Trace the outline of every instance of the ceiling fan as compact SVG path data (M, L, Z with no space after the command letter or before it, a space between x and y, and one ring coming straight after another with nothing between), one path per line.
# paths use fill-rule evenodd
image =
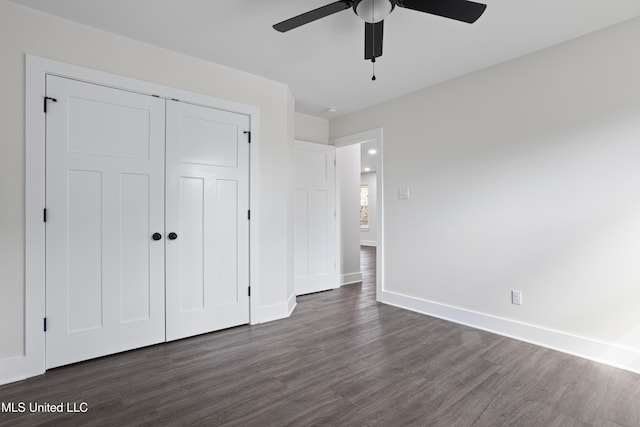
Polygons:
M375 62L375 58L382 56L382 47L384 18L390 14L396 6L431 14L468 23L473 23L482 15L486 8L485 4L464 0L340 0L294 17L273 25L273 28L280 32L286 32L303 25L347 9L352 8L356 15L365 21L365 59Z

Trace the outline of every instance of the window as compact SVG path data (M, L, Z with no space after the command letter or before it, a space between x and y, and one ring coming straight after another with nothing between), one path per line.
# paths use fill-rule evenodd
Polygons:
M362 184L360 188L360 228L369 228L369 222L368 199L368 184Z

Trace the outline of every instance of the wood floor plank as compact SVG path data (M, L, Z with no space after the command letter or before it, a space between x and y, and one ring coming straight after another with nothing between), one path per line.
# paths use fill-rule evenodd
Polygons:
M91 426L166 426L185 425L222 426L302 426L317 425L350 426L640 426L640 379L638 375L518 341L375 302L375 248L362 247L363 283L298 298L298 307L289 319L253 326L244 326L106 357L48 371L45 375L0 387L0 402L52 403L87 402L87 413L0 413L0 426L74 425Z

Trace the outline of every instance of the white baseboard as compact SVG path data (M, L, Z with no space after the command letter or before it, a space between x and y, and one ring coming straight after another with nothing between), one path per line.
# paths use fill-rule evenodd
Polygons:
M13 382L22 380L27 378L26 369L26 358L23 356L19 356L6 359L0 361L0 385L7 384Z
M350 273L341 275L340 278L340 285L346 285L355 283L362 282L363 278L362 276L362 272L353 272L355 273Z
M387 291L382 291L382 302L391 305L490 332L573 355L636 373L640 373L640 351L631 349L529 324L522 323L507 319L476 312Z
M360 246L368 246L375 247L377 246L377 242L372 240L361 240Z
M269 322L289 317L290 313L290 298L289 300L281 303L274 304L258 307L256 319L252 319L251 322L252 325ZM295 294L294 296L294 302L295 300Z
M287 317L290 317L297 305L296 297L295 292L289 297L288 304L288 312Z

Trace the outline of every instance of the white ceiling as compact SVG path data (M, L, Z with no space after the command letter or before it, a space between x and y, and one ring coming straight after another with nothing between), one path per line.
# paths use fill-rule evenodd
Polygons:
M640 15L640 0L485 0L487 11L475 24L470 25L398 7L385 21L384 53L376 64L377 81L371 81L371 63L363 59L364 23L349 9L284 34L271 29L275 23L329 3L334 0L10 0L17 3L94 27L285 83L290 87L296 99L296 111L327 118L358 110L413 91L550 46ZM326 112L328 106L337 106L337 113Z

